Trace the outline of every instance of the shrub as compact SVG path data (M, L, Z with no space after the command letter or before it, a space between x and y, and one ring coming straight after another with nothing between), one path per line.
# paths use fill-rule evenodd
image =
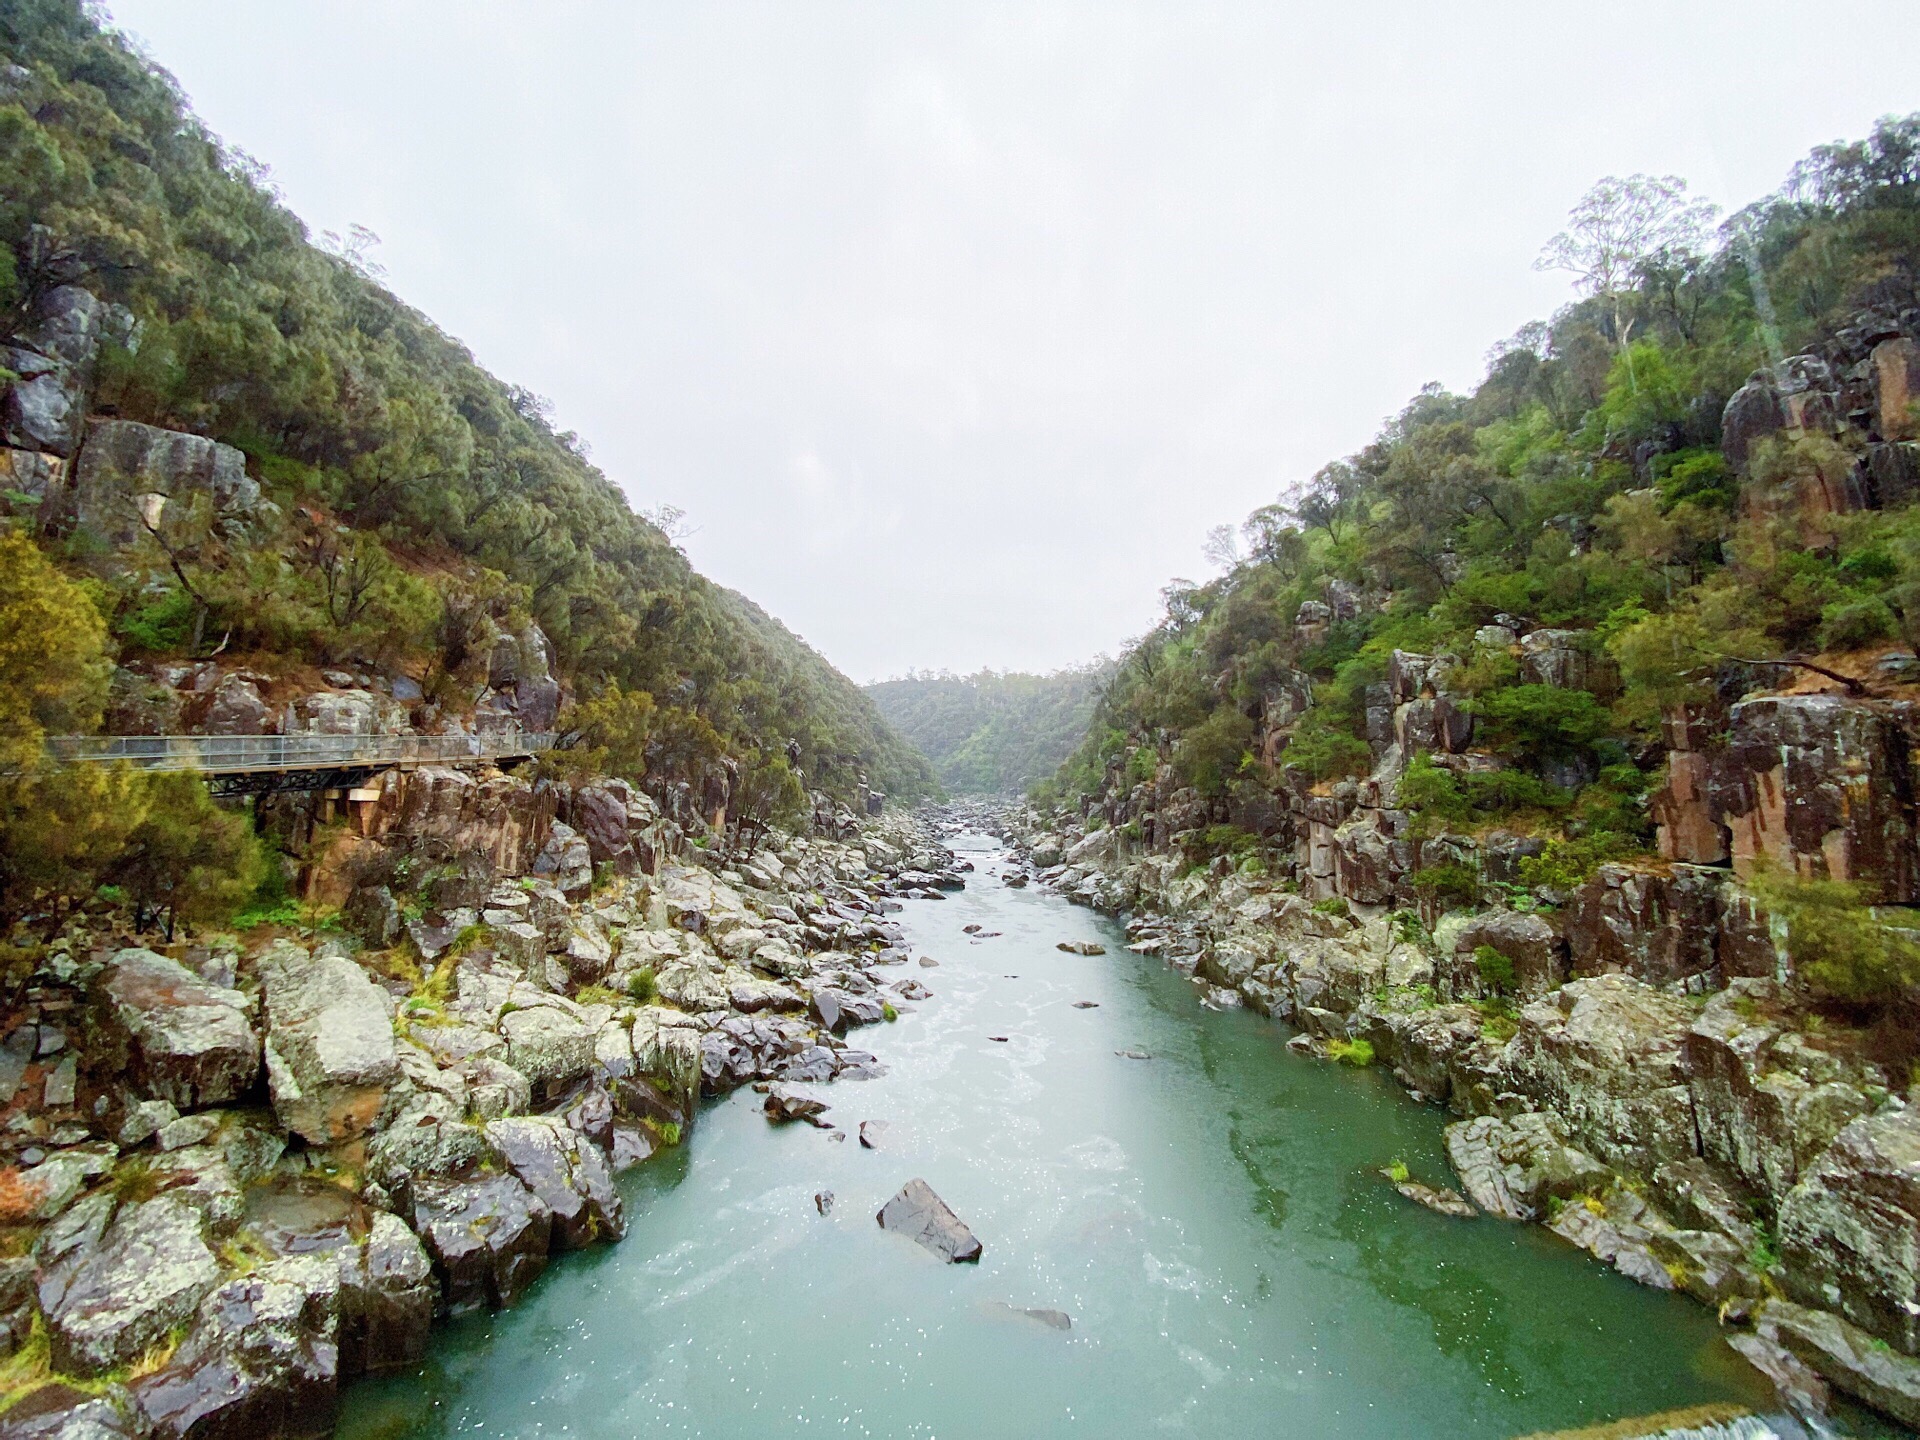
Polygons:
M1311 909L1317 914L1347 919L1352 918L1352 911L1349 903L1343 896L1330 896L1315 902Z
M1441 903L1450 902L1470 903L1478 898L1480 886L1479 878L1475 871L1464 865L1452 861L1423 868L1412 877L1410 884L1424 896Z
M1541 855L1523 857L1519 863L1519 873L1523 884L1559 890L1572 890L1587 881L1601 864L1622 859L1642 852L1644 847L1636 838L1611 831L1602 831L1578 837L1551 839Z
M658 991L655 974L653 967L645 966L634 971L629 977L626 984L626 993L631 999L640 1004L650 1004L658 997Z
M1336 1062L1358 1068L1364 1068L1372 1064L1375 1057L1374 1050L1370 1042L1364 1039L1334 1039L1329 1042L1328 1051L1329 1057Z
M1410 1169L1403 1160L1397 1159L1386 1168L1385 1175L1392 1183L1399 1185L1408 1183L1410 1179Z
M1531 760L1576 753L1591 746L1612 728L1612 719L1606 708L1589 692L1530 683L1479 696L1473 706L1495 747L1516 757Z
M1489 945L1483 944L1476 947L1474 951L1475 966L1480 978L1495 994L1502 995L1510 994L1516 988L1517 980L1513 959Z
M1884 601L1875 596L1863 599L1840 600L1826 605L1821 612L1819 643L1824 650L1843 650L1859 648L1897 635L1900 629L1893 613Z
M1784 921L1786 947L1801 982L1819 996L1850 1004L1877 1004L1898 996L1905 988L1920 983L1920 943L1883 923L1871 905L1867 891L1857 883L1762 874L1749 881L1749 887L1772 915Z

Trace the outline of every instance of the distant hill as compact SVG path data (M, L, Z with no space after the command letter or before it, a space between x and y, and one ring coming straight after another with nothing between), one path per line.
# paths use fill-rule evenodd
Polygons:
M1068 757L1086 731L1093 706L1112 667L1104 662L1043 675L987 671L961 677L948 672L919 672L864 687L884 718L931 760L940 780L952 791L976 794L1018 792L1054 771Z

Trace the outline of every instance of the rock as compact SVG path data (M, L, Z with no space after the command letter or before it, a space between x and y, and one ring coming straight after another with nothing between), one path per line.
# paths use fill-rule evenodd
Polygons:
M209 498L217 522L230 534L239 535L264 509L259 485L246 474L244 455L239 450L203 437L118 419L98 419L90 422L75 468L70 492L63 504L63 518L116 545L129 545L142 533L137 502L147 495L184 503L203 495Z
M1513 1087L1539 1108L1562 1116L1573 1138L1600 1159L1647 1176L1660 1164L1695 1154L1695 1126L1682 1049L1692 1017L1683 1001L1620 974L1570 981L1548 998L1525 1007L1505 1061Z
M27 1392L4 1413L7 1440L146 1440L151 1431L145 1417L140 1414L123 1386L109 1386L97 1394L51 1381Z
M770 1122L785 1123L801 1120L820 1128L828 1128L821 1118L829 1108L826 1104L812 1097L803 1095L784 1086L774 1086L768 1093L763 1104L763 1111Z
M977 1263L982 1252L981 1245L966 1226L924 1180L916 1178L908 1182L876 1215L881 1228L907 1235L948 1263Z
M1883 904L1908 904L1920 898L1920 858L1914 830L1914 790L1906 740L1898 723L1862 702L1832 694L1758 696L1731 708L1728 744L1715 765L1709 793L1716 814L1728 828L1734 871L1744 878L1769 865L1791 874L1870 883Z
M1778 1205L1803 1172L1848 1124L1872 1109L1869 1099L1833 1057L1809 1046L1781 1020L1767 1018L1779 1008L1778 988L1768 981L1737 979L1712 998L1694 1020L1687 1037L1685 1055L1702 1154Z
M219 736L259 735L269 733L271 713L255 678L233 673L220 677L198 727L202 733Z
M1899 441L1920 438L1920 419L1916 418L1916 403L1920 403L1920 344L1908 336L1900 336L1879 342L1870 356L1874 405L1875 428L1883 441Z
M1057 1309L1021 1307L1001 1304L997 1308L1007 1314L1025 1320L1032 1320L1051 1329L1062 1332L1070 1332L1072 1325L1071 1317L1065 1312Z
M1565 1127L1556 1117L1538 1112L1525 1112L1505 1120L1489 1115L1449 1125L1446 1130L1447 1155L1473 1204L1481 1211L1509 1220L1529 1220L1544 1212L1548 1198L1565 1199L1603 1186L1612 1178L1604 1165L1569 1143Z
M368 946L378 949L390 946L398 940L403 928L401 911L390 889L384 885L356 887L342 911L343 922Z
M486 1136L518 1178L552 1213L553 1239L563 1249L582 1248L601 1239L618 1239L626 1232L623 1214L602 1149L559 1119L548 1116L497 1119L486 1126Z
M136 1379L130 1386L156 1437L247 1436L324 1437L332 1432L338 1380L338 1275L324 1259L303 1257L274 1263L259 1272L227 1281L207 1297L193 1327L170 1362L156 1373Z
M1677 865L1664 874L1607 863L1573 892L1565 925L1572 969L1579 976L1621 972L1650 985L1665 985L1714 971L1723 872Z
M1104 945L1088 941L1063 941L1056 944L1056 949L1067 953L1084 956L1104 956L1107 952Z
M1437 1213L1455 1218L1471 1219L1478 1217L1479 1211L1458 1192L1448 1187L1433 1187L1411 1180L1395 1180L1391 1171L1381 1171L1400 1195Z
M167 1196L118 1207L111 1193L102 1192L76 1204L43 1232L37 1296L47 1323L54 1367L67 1374L90 1376L128 1364L165 1339L170 1330L192 1317L219 1279L219 1267L204 1238L201 1213L181 1199Z
M500 1308L511 1304L545 1269L551 1238L551 1215L544 1203L513 1176L476 1174L468 1176L418 1178L413 1185L414 1229L425 1246L441 1284L443 1309L453 1314L467 1313L484 1305Z
M1788 1292L1803 1303L1837 1311L1849 1321L1911 1356L1920 1350L1920 1111L1910 1107L1859 1119L1846 1126L1781 1203L1778 1224L1783 1281Z
M550 827L548 839L532 863L532 874L550 878L569 900L583 900L591 891L593 880L593 865L589 843L570 827L555 820Z
M238 991L211 986L178 962L141 948L118 951L96 982L98 1033L94 1059L108 1072L125 1076L150 1097L165 1100L182 1110L229 1103L249 1090L260 1067L260 1045L249 1022L247 998Z
M247 1192L248 1229L275 1255L286 1257L325 1255L335 1261L338 1290L338 1341L341 1376L384 1373L417 1363L423 1356L439 1288L420 1240L396 1215L370 1210L338 1186L311 1177L281 1178Z
M858 1128L859 1142L862 1148L873 1150L883 1148L884 1136L889 1128L888 1121L861 1121Z
M317 1145L329 1145L356 1138L371 1128L399 1071L388 1000L363 969L343 956L322 952L311 955L291 942L277 941L257 962L269 1020L265 1056L275 1115L287 1130Z
M815 1193L814 1202L817 1212L822 1216L829 1215L834 1206L836 1198L832 1190L823 1190Z
M1788 1350L1835 1386L1907 1425L1920 1427L1920 1362L1874 1343L1872 1336L1829 1313L1777 1300L1769 1302L1761 1316L1760 1332Z
M1461 962L1455 965L1455 994L1477 994L1480 987L1471 983L1463 993L1461 980L1478 981L1473 955L1479 946L1488 946L1512 962L1517 994L1526 999L1536 998L1563 983L1567 976L1567 947L1554 924L1538 913L1494 911L1470 919L1459 933L1454 945Z
M594 1063L595 1032L582 1021L555 1005L541 1004L509 1012L502 1017L499 1028L508 1043L507 1063L526 1077L536 1095L555 1095L591 1071Z
M76 284L51 286L34 301L28 321L0 358L16 378L7 388L3 414L6 443L69 457L79 439L98 349L116 307L105 306L91 292Z
M1825 1415L1829 1401L1829 1388L1812 1369L1776 1341L1754 1332L1740 1332L1727 1337L1727 1344L1748 1361L1773 1384L1778 1401L1784 1409L1803 1420L1813 1420Z
M1650 1247L1651 1230L1633 1213L1635 1205L1644 1212L1645 1204L1629 1193L1626 1198L1632 1202L1622 1214L1616 1210L1617 1194L1610 1192L1605 1202L1591 1198L1562 1206L1549 1225L1550 1230L1641 1284L1660 1290L1677 1289L1675 1277L1653 1254Z

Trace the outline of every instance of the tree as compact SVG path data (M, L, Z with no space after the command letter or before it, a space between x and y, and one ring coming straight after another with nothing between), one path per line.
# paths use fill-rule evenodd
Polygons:
M1547 242L1534 268L1574 273L1581 288L1608 305L1615 347L1624 351L1630 337L1631 322L1624 315L1625 301L1643 266L1662 256L1669 265L1679 256L1695 254L1704 248L1717 208L1703 199L1689 198L1687 182L1679 176L1655 177L1637 173L1624 179L1608 176L1596 184L1569 213L1570 227Z
M133 904L136 931L165 917L165 937L172 942L177 921L212 919L229 912L257 887L265 865L262 847L243 815L223 810L213 800L200 776L179 771L146 777L148 808L145 818L131 829L119 854L106 869L106 880L123 888Z

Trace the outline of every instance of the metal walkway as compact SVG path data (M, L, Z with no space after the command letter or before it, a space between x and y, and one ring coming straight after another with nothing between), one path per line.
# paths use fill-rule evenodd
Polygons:
M354 786L387 768L492 763L508 768L554 747L555 733L510 731L470 735L419 735L415 734L247 736L62 736L46 740L48 755L57 767L121 763L152 772L196 772L205 776L216 794L232 795Z

